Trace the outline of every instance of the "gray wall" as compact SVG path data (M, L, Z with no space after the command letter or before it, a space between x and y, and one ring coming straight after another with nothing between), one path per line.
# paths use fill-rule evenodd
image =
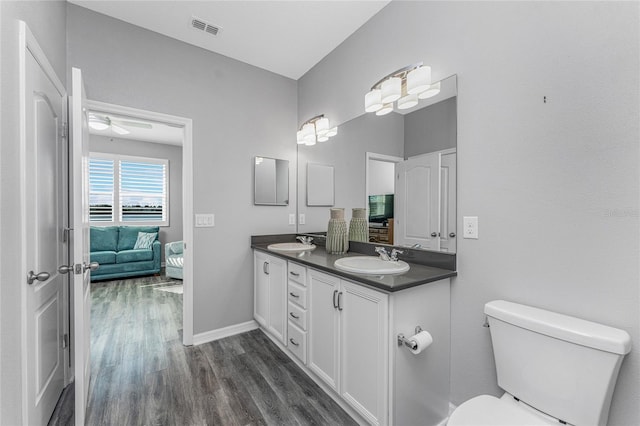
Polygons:
M194 213L215 213L215 228L194 228L194 333L200 333L251 320L253 315L253 280L250 235L259 234L295 232L295 226L288 226L288 213L295 213L295 167L290 168L291 195L289 206L253 206L253 159L255 155L289 160L293 165L296 157L296 82L291 80L73 5L68 5L68 66L82 68L89 99L191 118L193 122ZM96 53L95 46L101 46L102 53Z
M22 424L21 404L22 398L21 362L24 357L21 344L21 291L25 285L20 264L22 219L16 206L20 204L19 191L19 101L18 20L24 20L30 28L63 84L65 80L66 50L66 5L65 1L27 2L0 1L0 143L0 342L0 425Z
M489 331L483 327L483 304L494 299L505 299L550 309L625 329L631 334L635 347L623 363L611 410L610 425L640 425L637 403L640 399L639 268L640 243L639 172L639 2L392 2L298 81L299 117L310 117L319 110L338 124L362 114L363 97L373 83L391 71L420 60L432 65L435 80L458 73L458 230L463 216L479 216L480 240L458 240L458 275L451 286L452 354L451 379L453 404L483 393L498 394Z
M160 227L159 239L162 243L161 252L161 258L164 263L164 245L169 242L182 240L183 236L182 169L182 147L173 145L106 137L97 135L90 135L89 147L91 152L106 153L164 159L169 160L169 226Z
M404 116L404 156L407 158L418 155L456 147L456 97L453 97L413 112Z

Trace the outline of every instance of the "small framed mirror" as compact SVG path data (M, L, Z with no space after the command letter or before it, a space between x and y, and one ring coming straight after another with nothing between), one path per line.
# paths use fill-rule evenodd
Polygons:
M289 161L285 160L256 156L254 159L254 205L289 205Z
M334 166L310 163L307 163L307 206L334 206Z

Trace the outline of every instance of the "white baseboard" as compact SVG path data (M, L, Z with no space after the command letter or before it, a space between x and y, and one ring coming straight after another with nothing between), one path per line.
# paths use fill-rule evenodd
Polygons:
M193 345L198 345L227 337L249 331L256 329L259 327L255 320L251 320L243 323L233 325L218 329L196 334L193 337Z

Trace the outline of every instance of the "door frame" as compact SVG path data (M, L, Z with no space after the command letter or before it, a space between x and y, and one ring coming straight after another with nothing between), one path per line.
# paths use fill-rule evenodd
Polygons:
M19 200L21 246L20 261L20 307L21 361L21 378L22 382L21 397L21 410L22 422L29 421L28 392L28 381L30 377L28 362L26 354L28 350L27 321L27 293L28 289L21 271L27 271L26 258L26 224L25 220L27 209L26 179L27 169L26 146L26 118L23 112L27 109L26 90L26 61L28 53L32 55L64 100L64 104L68 104L68 96L64 85L58 76L28 25L22 19L19 23L18 45L19 81L19 184ZM62 299L63 309L63 318L62 331L68 333L69 327L69 292L70 280L67 275L64 279ZM68 385L70 352L68 344L64 351L63 365L63 373L64 385ZM59 122L68 129L68 110L64 106L61 110L62 116ZM68 226L68 212L63 212L63 226ZM61 138L65 140L63 146L68 143L68 133ZM62 252L67 255L63 262L68 262L68 248ZM63 172L61 185L66 184ZM63 205L67 205L64 200L59 200ZM63 158L67 152L62 152ZM60 166L65 167L64 162Z
M185 248L183 258L183 272L184 276L183 283L183 345L188 346L193 345L193 279L194 275L193 264L194 255L193 232L193 143L193 126L192 119L173 115L92 100L88 100L87 106L90 110L120 115L124 115L134 118L158 122L184 128L184 136L182 148L182 181L183 197L182 201L183 207L183 241Z

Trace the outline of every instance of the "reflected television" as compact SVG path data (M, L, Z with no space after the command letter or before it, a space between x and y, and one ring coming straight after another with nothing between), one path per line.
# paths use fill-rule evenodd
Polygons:
M369 195L369 222L378 223L383 223L394 217L394 194L386 194L384 195Z

